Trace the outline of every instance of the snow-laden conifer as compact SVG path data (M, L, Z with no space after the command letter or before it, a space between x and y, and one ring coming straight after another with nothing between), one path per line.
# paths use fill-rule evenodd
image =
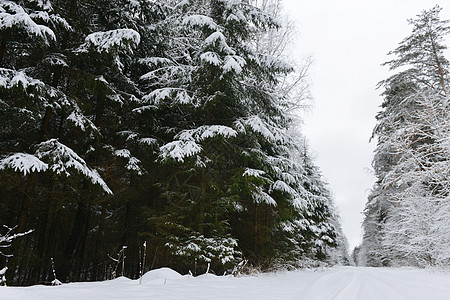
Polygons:
M445 47L444 38L449 32L448 21L442 21L439 17L440 7L436 6L428 11L424 11L413 20L409 21L413 28L412 34L403 40L397 49L389 53L397 56L387 63L393 71L401 68L399 72L379 84L385 88L383 109L377 116L378 122L373 134L379 139L373 163L378 180L366 206L362 250L364 261L370 265L408 265L425 266L448 263L442 251L448 251L443 242L448 226L441 222L445 219L440 209L447 206L449 193L448 162L450 157L447 146L449 134L448 129L448 94L447 90L449 65L444 53Z

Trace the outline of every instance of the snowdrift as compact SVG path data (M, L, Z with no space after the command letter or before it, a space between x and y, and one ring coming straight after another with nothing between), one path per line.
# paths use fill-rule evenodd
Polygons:
M60 286L0 287L0 300L45 300L50 299L81 300L92 299L99 300L124 299L128 300L137 299L187 299L192 300L221 299L225 300L234 299L279 299L350 300L354 299L375 300L383 299L408 300L422 299L448 300L450 293L450 273L443 273L428 270L349 267L337 267L323 270L309 270L263 274L245 277L217 276L210 274L206 274L196 277L188 275L182 275L168 268L163 268L147 272L142 279L142 284L137 280L132 280L122 277L113 280L101 282L79 283L64 284Z

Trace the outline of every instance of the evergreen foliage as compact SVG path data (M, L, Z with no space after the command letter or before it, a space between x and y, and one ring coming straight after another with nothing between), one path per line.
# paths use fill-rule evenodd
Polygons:
M29 284L53 280L52 266L47 263L54 259L61 281L105 279L115 275L118 261L111 258L126 246L125 276L137 277L141 271L139 247L145 240L150 263L146 268L169 266L182 272L204 272L209 265L215 272L222 272L245 259L262 268L277 266L300 266L302 261L325 261L331 257L336 246L344 242L329 192L300 135L293 132L298 123L292 112L308 94L304 68L298 71L284 61L280 50L274 51L262 41L282 28L282 24L267 11L249 1L209 0L173 1L118 0L112 1L56 0L28 0L24 1L2 1L0 8L0 189L0 222L9 225L18 224L18 232L34 229L32 233L13 243L10 249L16 254L8 263L8 283Z

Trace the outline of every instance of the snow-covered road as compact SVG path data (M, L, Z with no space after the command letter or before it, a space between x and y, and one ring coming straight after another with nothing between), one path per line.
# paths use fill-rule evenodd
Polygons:
M17 299L24 300L56 299L75 300L108 299L122 299L126 300L139 299L249 299L253 300L262 299L307 299L314 300L343 299L347 300L356 299L368 300L372 299L389 300L387 299L403 300L423 299L430 300L445 300L450 299L450 273L444 273L427 270L375 268L337 267L318 271L298 271L237 278L231 277L218 277L210 274L197 277L183 276L169 269L162 269L146 273L140 286L138 280L131 280L124 278L120 278L106 282L65 284L57 287L36 286L23 288L11 287L0 287L0 299L11 300Z
M375 299L446 299L450 299L450 274L434 273L430 271L409 269L367 268L360 268L348 267L346 268L335 268L322 272L320 276L315 279L307 289L307 296L303 299L337 299L335 300L362 299L366 300Z

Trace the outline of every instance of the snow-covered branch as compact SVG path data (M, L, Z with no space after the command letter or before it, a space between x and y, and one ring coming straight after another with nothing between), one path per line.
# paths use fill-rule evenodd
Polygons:
M18 238L26 235L32 232L33 232L33 230L29 230L25 232L19 233L14 233L13 235L13 231L18 227L16 226L11 228L5 225L2 226L6 229L6 233L2 235L0 233L0 248L8 248L14 240ZM1 251L0 250L0 255L7 257L11 257L13 255L9 254L6 254Z

